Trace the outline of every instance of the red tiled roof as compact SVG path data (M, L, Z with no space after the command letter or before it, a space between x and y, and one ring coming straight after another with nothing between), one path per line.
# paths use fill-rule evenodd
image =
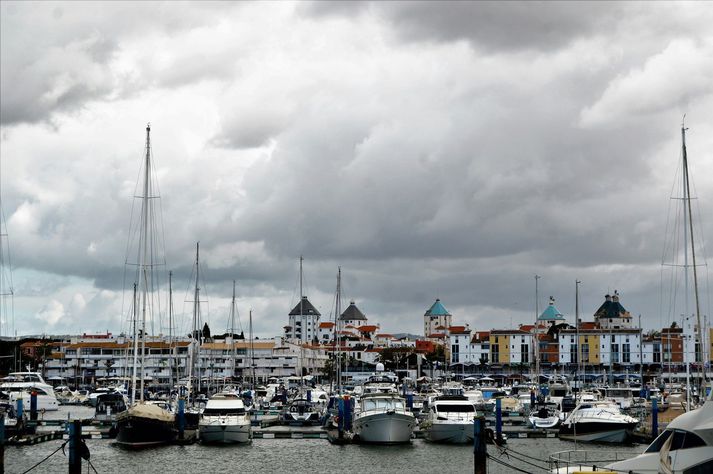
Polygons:
M319 328L330 328L334 327L334 323L330 322L322 322L319 324Z
M378 326L372 325L365 325L360 327L357 329L361 332L372 332L378 329Z

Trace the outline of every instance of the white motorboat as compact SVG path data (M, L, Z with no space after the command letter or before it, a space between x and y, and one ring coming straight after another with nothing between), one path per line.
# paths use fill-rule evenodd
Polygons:
M474 429L473 420L476 415L475 403L464 396L444 396L436 399L431 403L426 420L421 424L426 439L432 442L455 443L473 443Z
M561 424L559 434L560 439L595 442L621 443L625 441L636 426L640 420L622 413L618 405L613 402L602 401L591 403L580 403Z
M291 425L312 425L319 424L321 419L321 413L318 407L314 403L303 398L299 398L291 401L282 413L282 420Z
M34 391L37 395L37 411L53 411L58 410L59 404L52 386L46 383L40 374L36 372L15 372L9 374L0 385L0 391L7 393L9 397L9 402L16 406L17 400L22 398L24 409L30 411L31 395Z
M199 421L199 436L202 442L226 444L233 443L248 443L252 438L251 422L242 400L237 394L229 393L218 393L209 399Z
M405 400L396 394L390 393L374 393L362 395L354 415L353 426L355 439L363 443L386 444L408 443L411 439L416 423L416 417L406 409Z
M531 426L536 429L545 429L554 428L560 424L560 418L555 404L551 404L549 405L541 405L539 408L531 412L528 420Z
M680 415L670 422L667 427L647 448L642 454L631 459L610 464L604 469L615 470L619 472L646 473L668 472L672 474L685 473L708 473L713 472L713 400L708 399L701 408Z

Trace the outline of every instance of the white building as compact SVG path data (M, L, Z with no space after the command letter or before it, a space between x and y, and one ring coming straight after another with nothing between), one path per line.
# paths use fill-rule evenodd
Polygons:
M442 327L447 328L451 327L451 322L452 316L446 309L441 302L439 298L434 303L424 314L424 336L427 338L439 332L437 328Z
M285 335L288 340L297 343L312 343L318 339L320 318L320 313L309 301L304 295L298 303L289 314L289 324L285 328Z

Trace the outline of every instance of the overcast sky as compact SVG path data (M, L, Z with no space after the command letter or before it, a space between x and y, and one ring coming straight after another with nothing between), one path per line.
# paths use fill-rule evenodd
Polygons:
M439 296L457 321L478 329L506 328L535 319L534 274L540 274L540 309L553 294L560 310L572 320L576 279L580 279L582 317L589 320L606 293L618 289L625 307L648 327L659 327L684 311L661 302L670 292L661 265L666 239L672 189L680 179L680 123L685 112L698 241L713 242L713 9L712 3L495 2L274 3L20 2L0 3L2 204L9 236L14 293L15 328L18 334L96 332L126 330L125 260L134 191L142 161L146 123L151 121L153 150L161 196L167 269L174 271L174 301L180 331L187 331L187 296L196 240L201 242L208 319L215 332L226 329L232 281L237 280L238 307L244 327L251 307L258 336L279 335L298 299L298 257L305 255L305 293L326 318L331 313L337 266L342 265L344 300L354 299L368 318L389 332L422 332L424 312ZM710 312L710 293L703 293L704 313Z

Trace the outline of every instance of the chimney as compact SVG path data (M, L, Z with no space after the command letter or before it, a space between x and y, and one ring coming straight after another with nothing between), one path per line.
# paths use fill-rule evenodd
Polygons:
M607 302L611 302L612 300L611 296L608 294L606 294L605 297L605 301Z
M619 302L619 295L617 290L616 289L612 298L613 302Z

